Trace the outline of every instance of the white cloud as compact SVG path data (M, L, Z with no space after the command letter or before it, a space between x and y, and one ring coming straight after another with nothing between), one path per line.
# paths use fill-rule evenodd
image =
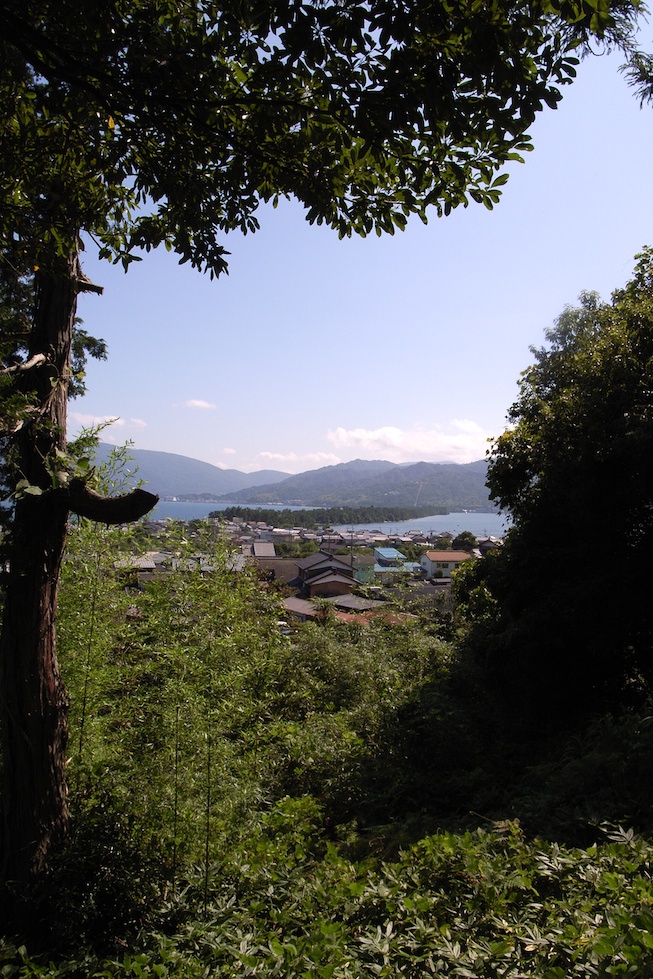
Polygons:
M336 448L354 450L360 457L368 459L379 458L398 463L421 461L466 463L484 458L488 445L490 434L482 429L478 423L468 419L450 421L446 426L436 425L426 429L401 429L392 425L371 430L362 428L350 429L339 427L327 433L327 439Z
M104 425L108 427L113 426L120 427L124 427L125 423L124 419L115 416L107 415L96 415L74 412L69 412L68 418L71 422L75 423L81 428L90 428Z
M232 455L238 454L234 448L229 447L225 447L223 450L223 454Z
M211 410L215 410L217 405L200 399L190 399L183 403L183 407L192 409Z
M341 460L338 456L332 453L321 452L307 453L277 453L269 451L262 451L256 456L267 464L281 465L285 471L289 468L297 472L302 472L309 469L338 464Z
M83 429L101 428L100 435L101 440L114 444L121 444L130 437L133 432L142 430L148 427L148 423L143 419L135 417L127 419L109 415L94 415L74 411L69 413L69 421L72 428L76 428L78 433Z

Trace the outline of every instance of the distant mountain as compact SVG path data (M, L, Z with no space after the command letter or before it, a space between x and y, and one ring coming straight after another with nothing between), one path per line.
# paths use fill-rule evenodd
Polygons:
M259 485L258 489L247 490L229 495L229 500L235 502L305 502L315 506L312 501L317 499L335 503L341 506L343 500L352 496L365 495L365 488L369 481L397 467L393 463L382 461L370 461L356 460L351 462L323 468L284 478L282 488L277 489L276 485Z
M303 504L309 506L419 506L430 505L452 511L463 509L494 509L486 488L487 464L483 460L465 465L446 463L441 464L420 462L406 466L380 461L367 462L356 460L352 462L327 467L297 475L269 484L229 494L229 502L260 505L266 503L289 504Z
M135 478L143 480L146 488L164 498L176 497L203 496L215 500L224 495L262 484L272 485L277 481L286 479L289 474L272 470L263 470L252 473L246 473L232 469L224 470L210 464L177 454L129 448L129 454L132 459ZM113 447L105 443L99 443L96 456L98 463L106 462Z

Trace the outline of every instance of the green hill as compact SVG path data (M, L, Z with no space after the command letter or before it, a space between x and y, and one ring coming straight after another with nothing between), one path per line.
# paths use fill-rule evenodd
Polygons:
M245 504L303 504L311 506L374 506L397 507L432 506L449 510L470 509L493 509L485 483L487 467L483 460L466 465L418 462L410 465L396 465L389 462L356 460L352 462L327 467L256 487L228 494L229 501Z
M262 470L251 474L232 469L222 469L207 463L177 454L150 450L130 449L129 454L133 460L134 478L142 480L147 489L164 498L177 497L203 497L216 500L223 495L262 484L273 485L276 481L286 479L288 474L272 470ZM107 460L114 446L100 442L96 455L97 461L101 463Z

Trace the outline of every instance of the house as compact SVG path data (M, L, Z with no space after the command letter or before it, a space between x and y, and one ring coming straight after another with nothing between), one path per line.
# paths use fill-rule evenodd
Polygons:
M337 572L353 578L353 569L350 562L343 559L322 551L318 552L296 562L296 566L298 570L298 579L303 584L307 583L310 579L329 570Z
M346 595L351 593L356 584L352 575L350 576L327 569L324 573L315 576L311 578L306 582L305 589L311 598L318 597L326 597Z
M418 563L406 560L405 555L393 547L374 547L374 573L376 578L389 583L397 574L410 574L421 571L421 567Z
M421 567L426 574L427 578L439 577L449 578L454 570L455 570L464 562L474 558L472 555L465 551L445 550L431 550L424 553L421 558L420 563Z
M157 569L164 567L170 567L172 559L174 555L168 552L152 551L147 551L145 555L146 558L154 562Z
M452 532L446 531L442 531L435 533L431 532L427 538L428 542L436 543L445 539L450 541L454 540L455 536Z
M321 536L320 548L322 552L331 552L344 547L348 543L341 534L325 534Z
M346 594L350 594L356 583L354 579L354 570L351 564L327 553L320 551L295 563L298 573L294 582L301 590L305 594L311 597L321 597Z
M145 556L131 555L115 561L113 565L115 571L119 578L123 579L126 585L137 588L142 589L145 584L153 580L157 574L163 571L163 569L158 569L151 557Z
M302 622L309 620L314 620L320 616L320 612L312 602L294 597L289 597L284 600L284 605L287 612L296 619Z
M282 582L287 584L296 583L297 573L296 560L289 558L255 558L256 566L264 579L270 581Z
M379 609L387 608L387 603L383 601L365 598L361 596L356 596L350 594L333 597L328 599L338 611L361 613Z
M269 542L255 541L251 546L251 553L257 558L275 558L276 556L275 546L273 542Z
M503 547L503 539L492 536L477 537L478 548L482 556L490 551Z
M398 567L404 563L406 559L402 553L394 547L374 547L374 556L376 564L389 568L394 567Z
M114 569L119 572L124 571L147 572L154 571L156 566L154 561L151 557L132 555L118 560L114 562Z
M245 570L246 564L246 555L235 553L226 559L225 566L226 570L239 573Z

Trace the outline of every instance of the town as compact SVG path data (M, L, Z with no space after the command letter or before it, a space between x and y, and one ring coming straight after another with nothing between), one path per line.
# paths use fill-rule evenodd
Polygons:
M208 529L225 544L227 569L237 574L247 568L254 569L261 587L274 591L282 598L289 624L322 619L328 610L340 621L364 623L375 617L404 616L450 607L452 575L464 562L482 558L488 551L502 546L502 539L491 536L476 537L469 530L456 535L447 531L430 536L414 529L402 535L385 534L378 530L341 532L327 526L313 531L303 527L279 528L264 521L248 520L244 517L227 519L214 515L203 521L190 521L185 525L191 540ZM215 570L214 558L200 553L190 560L179 556L174 546L168 546L171 528L180 521L152 520L144 523L150 543L161 542L161 549L144 550L116 563L116 571L124 575L133 587L144 588L147 583L172 572L194 570L208 574Z

